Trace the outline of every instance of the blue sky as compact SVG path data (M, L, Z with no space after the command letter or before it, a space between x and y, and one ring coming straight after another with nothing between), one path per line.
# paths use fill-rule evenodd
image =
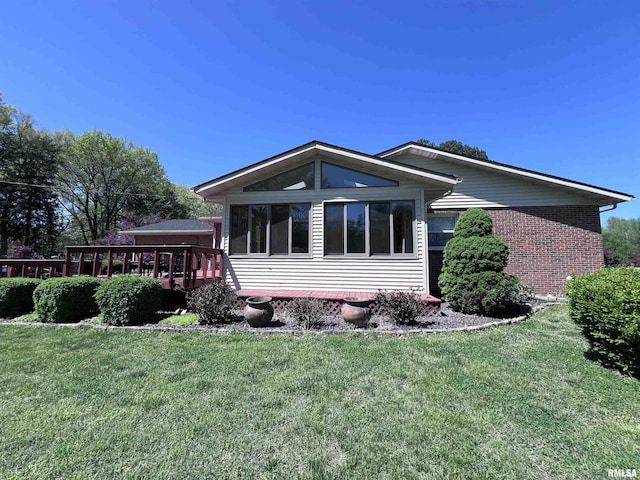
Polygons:
M5 2L0 17L0 89L6 102L32 114L40 126L53 130L67 128L77 133L96 128L157 151L171 181L191 186L315 139L373 154L410 140L426 137L437 142L454 139L485 149L493 160L565 177L636 195L640 194L640 3L635 0L574 2L498 0L386 1L209 1L31 1ZM621 204L613 214L625 218L640 218L640 200Z

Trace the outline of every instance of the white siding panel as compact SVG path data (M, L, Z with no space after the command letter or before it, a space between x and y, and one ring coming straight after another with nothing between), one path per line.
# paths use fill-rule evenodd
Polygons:
M477 167L414 155L404 155L393 160L417 167L455 175L463 178L463 182L456 186L453 194L436 201L430 206L435 209L452 209L476 207L482 208L503 207L569 205L591 204L595 203L586 197L558 188L551 187L532 181L502 173L487 170Z
M310 289L334 291L374 291L380 289L406 289L415 288L424 292L427 284L424 254L424 209L422 203L422 184L403 181L399 187L349 189L311 190L288 192L231 192L225 198L225 235L222 242L227 253L230 205L258 203L268 204L298 202L311 202L311 251L309 256L273 256L269 257L235 256L227 259L226 280L237 289ZM414 200L416 213L415 238L415 255L399 257L372 257L324 256L323 220L325 202L370 201L376 200Z

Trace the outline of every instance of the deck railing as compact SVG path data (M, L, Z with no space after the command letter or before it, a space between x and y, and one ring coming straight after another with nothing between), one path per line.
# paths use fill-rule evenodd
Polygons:
M109 278L118 273L129 273L150 276L162 280L164 288L174 288L189 289L221 280L224 267L223 250L193 245L138 245L134 246L65 246L66 254L64 260L34 260L0 259L0 276L16 276L42 278L58 276L91 275L91 276Z
M0 277L22 277L45 278L61 276L65 276L64 269L65 260L53 259L0 259Z

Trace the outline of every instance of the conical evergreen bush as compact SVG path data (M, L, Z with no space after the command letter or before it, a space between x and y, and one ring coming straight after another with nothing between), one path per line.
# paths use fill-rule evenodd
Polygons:
M443 297L453 309L462 313L495 316L507 316L526 298L519 279L502 271L506 268L509 253L508 246L493 233L493 223L490 215L482 209L472 208L463 213L456 224L454 231L454 238L447 243L444 250L442 273L438 282Z

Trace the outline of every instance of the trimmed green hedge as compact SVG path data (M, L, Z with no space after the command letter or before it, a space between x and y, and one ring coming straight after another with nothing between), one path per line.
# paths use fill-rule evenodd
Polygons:
M103 317L104 322L113 325L132 325L155 321L161 305L163 287L161 280L135 275L120 275L104 282L98 289L95 295L96 302Z
M52 278L44 281L37 286L33 293L33 300L37 319L42 322L61 323L78 321L96 314L98 310L94 297L95 292L102 282L98 278L81 276L77 277Z
M2 278L0 281L0 318L7 318L16 317L30 312L34 310L33 296L34 289L43 281L39 279L25 278Z
M577 277L569 282L567 291L569 298L570 314L573 321L580 326L590 346L589 355L605 366L616 368L635 376L640 376L640 270L632 267L624 268L605 268L588 275Z

